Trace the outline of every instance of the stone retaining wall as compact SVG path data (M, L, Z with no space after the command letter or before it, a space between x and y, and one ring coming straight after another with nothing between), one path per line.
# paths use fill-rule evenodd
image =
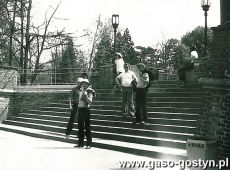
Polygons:
M18 79L18 73L17 68L14 67L0 66L0 89L12 89L17 85Z
M199 116L197 127L196 136L200 138L214 139L217 140L218 144L217 158L222 160L228 157L230 157L230 149L229 151L230 145L230 80L217 79L207 78L202 78L204 79L200 79L200 83L202 84L204 89L208 91L208 95L207 95L203 97L203 101L205 104L205 106Z
M0 90L0 123L6 119L10 116L33 109L37 109L41 106L45 106L50 103L54 103L58 101L64 100L68 100L68 99L71 89L75 86L71 85L66 85L64 86L59 86L57 87L53 86L53 88L49 87L50 88L44 88L47 86L28 86L16 88L13 90ZM1 102L2 100L2 104L1 106Z

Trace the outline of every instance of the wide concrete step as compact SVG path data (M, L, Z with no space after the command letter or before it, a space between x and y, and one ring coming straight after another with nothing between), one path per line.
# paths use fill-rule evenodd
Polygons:
M121 123L126 122L130 123L132 125L132 121L133 122L136 120L133 118L124 118L121 116L107 116L99 114L92 114L92 119L91 117L92 123L97 123L97 125L105 126L109 126L111 122L111 126L113 125L116 127L123 127ZM12 117L12 119L18 119L22 120L25 119L25 121L31 121L34 123L41 121L45 122L51 121L48 123L54 123L52 124L60 126L64 123L68 121L69 117L51 116L45 116L30 114L20 114L20 115L16 117ZM186 126L193 127L196 125L197 121L193 119L189 120L185 119L178 119L172 118L174 119L162 118L151 118L150 116L147 123L150 124L170 125L171 126ZM132 127L130 128L135 128L135 126L130 126ZM117 122L117 126L116 124Z
M126 142L111 140L106 140L93 137L93 147L96 147L106 149L113 150L121 152L129 153L137 155L146 156L152 158L157 158L165 160L185 160L187 156L187 153L185 149L175 149L166 147L154 146L139 144L137 144ZM0 130L17 133L33 137L41 138L54 140L71 143L76 144L77 140L75 135L72 135L70 139L65 139L63 134L62 133L46 131L42 130L28 128L10 125L2 124L0 124Z
M153 103L148 103L147 109L150 110L153 108L201 108L202 104L198 103L195 102L190 104L191 103L185 102L175 102L171 103L165 102L151 102ZM107 104L106 106L106 104L102 105L97 104L93 104L91 107L92 109L105 110L121 110L122 108L122 106L121 105L115 106L117 105L113 105L111 104L112 105ZM166 112L168 109L165 110L165 111ZM53 106L55 106L54 104Z
M186 83L184 87L180 87L180 84L179 83L175 84L177 83L164 83L166 84L158 83L152 83L151 87L149 88L200 88L201 86L200 85L196 83L191 83L187 84Z
M147 97L147 102L201 102L202 100L202 96L198 96L194 97ZM101 98L103 99L96 99L93 101L93 105L94 103L103 102L122 102L122 97L118 97L108 96L106 97ZM67 104L70 101L66 100L61 100L58 102Z
M179 120L187 122L188 121L196 121L198 116L197 114L176 113L172 113L168 112L169 113L163 112L148 112L148 117L149 119L148 123L152 123L150 122L155 119L156 120L168 120L168 124L170 121L171 120ZM112 120L123 121L124 118L122 114L115 114L117 115L112 114L108 114L98 113L93 112L91 113L93 118L101 120L101 119Z
M151 92L147 93L147 98L154 97L197 97L202 96L206 94L206 92L197 92L186 91L182 92ZM101 93L97 95L96 99L103 99L109 96L110 97L122 97L122 94L118 93Z
M93 115L91 119L92 126L94 123L98 125L105 126L113 125L114 127L129 128L135 129L137 127L141 127L138 125L134 125L130 127L126 127L122 126L122 123L128 123L133 124L132 121L134 121L130 118L123 118L118 116L113 120L109 120L109 118L104 116L97 115ZM57 126L66 126L68 119L68 117L63 117L65 118L58 117L58 121L57 119L55 120L47 119L47 116L46 119L37 116L37 118L25 115L15 117L11 117L11 120L23 121L25 122L36 123L47 124ZM177 119L179 120L174 119L172 120L168 119L154 118L149 118L147 124L150 125L152 124L155 125L157 124L167 126L174 126L193 127L196 123L196 121L194 120L183 120ZM144 127L145 125L141 126ZM100 118L102 119L97 119ZM117 122L117 126L116 124Z
M123 116L115 115L110 115L92 114L92 118L93 120L97 120L99 116L101 121L94 121L94 124L97 125L107 125L107 126L111 124L112 125L118 125L123 128L132 128L154 130L161 131L165 131L179 133L184 133L193 134L194 128L193 126L170 125L165 125L157 123L156 124L152 124L148 123L144 125L134 126L132 122L134 120L127 117L128 118L123 118ZM41 119L49 120L54 121L62 121L66 122L69 120L70 114L68 113L45 112L41 112L37 111L39 112L29 113L20 113L19 116L28 118ZM151 113L154 114L165 114L164 113L157 113ZM119 121L120 121L120 123L116 123ZM169 114L174 114L172 113L171 113ZM111 121L106 121L109 120Z
M202 101L202 97L197 97L197 96L195 97L147 97L146 101L147 100L149 102L198 102ZM111 97L107 96L109 97L104 97L100 99L97 98L93 103L96 102L101 101L99 102L108 101L122 101L122 98L121 97L117 97L109 96Z
M166 125L158 123L152 124L154 123L149 123L137 125L134 126L131 118L125 118L124 121L114 121L100 120L94 121L93 119L93 124L95 125L99 125L112 126L125 127L143 129L154 130L161 131L165 131L179 133L186 133L193 134L195 128L192 126L173 125Z
M150 112L164 112L168 113L166 112L175 113L192 113L196 114L200 113L200 108L186 108L170 107L147 107L147 111ZM91 109L92 113L99 113L110 114L112 113L117 115L118 114L122 115L121 110L107 110L103 109L105 110L97 109Z
M172 92L205 92L204 89L198 88L189 88L183 87L185 88L150 88L148 89L148 93L152 93L159 92L163 93Z
M128 127L124 127L118 126L121 121L119 120L113 120L103 119L99 120L95 119L95 115L91 120L92 124L92 130L109 132L121 134L130 134L142 136L146 136L157 137L174 139L178 139L185 140L190 136L193 134L178 133L162 131L149 130L144 128L144 124L142 129L141 130L135 127L139 127L139 125L132 125ZM25 115L20 117L19 116L15 117L12 117L11 120L22 122L32 123L43 124L52 126L56 126L65 128L67 124L68 119L66 117L62 119L60 117L59 120L51 120L45 119L41 117L39 118L35 118ZM155 122L150 119L148 124L155 124L153 123ZM165 124L165 122L162 122L158 120L159 124ZM117 126L111 126L110 123L113 124L117 123ZM98 124L94 126L94 122L98 122ZM169 122L167 125L170 124ZM175 124L174 121L173 124Z
M204 105L202 103L198 102L147 102L147 107L155 107L185 107L200 108ZM120 110L122 106L122 102L121 101L119 102L115 102L107 103L103 105L100 105L100 102L93 102L91 106L91 108L104 109L110 109L114 110L116 109ZM69 103L50 103L49 106L52 107L62 107L67 108L69 107Z
M92 132L93 137L97 138L113 140L119 141L126 142L141 144L149 145L154 146L159 146L170 147L180 149L185 149L185 144L186 142L182 140L177 140L160 138L152 137L148 137L135 135L125 134L121 134L109 132L105 132L93 131ZM64 134L65 130L65 128L61 126L57 126L44 124L34 123L27 122L14 120L7 120L5 123L5 124L24 127L35 129L38 129L52 132L56 132ZM76 133L76 129L73 129L73 133Z
M151 87L153 88L148 88L148 93L146 94L155 93L168 93L172 92L176 93L177 92L181 93L186 92L184 93L188 92L192 92L196 93L197 91L197 93L201 92L205 93L206 91L204 89L200 88L189 88L183 87L185 88L177 87L171 87L173 88L169 87L165 88L153 87L155 88ZM113 90L109 89L97 89L95 90L97 95L104 94L119 95L123 94L119 91L120 92L114 92Z
M200 113L200 108L192 108L187 107L183 108L177 107L147 107L147 109L148 113L153 112L157 112L174 113L183 113L188 114L188 113L192 114L196 114L196 115ZM94 106L96 107L92 107L91 112L96 114L100 114L102 113L106 115L122 115L121 107L117 106L112 106L111 108L107 107L106 108L100 107ZM69 108L57 107L41 107L37 110L30 110L30 112L38 112L45 113L45 112L53 114L51 113L53 112L62 114L63 113L70 113L70 109ZM148 115L151 116L151 114Z
M194 120L178 119L173 118L175 119L161 118L157 118L149 117L147 123L150 124L156 124L169 125L186 126L195 126L197 121L193 119ZM125 119L127 118L117 117L111 117L110 115L110 117L102 115L94 115L92 116L95 120L101 121L99 120L110 121L114 121L123 122L121 121ZM135 120L134 118L130 120Z
M200 101L147 101L147 107L176 107L189 108L187 107L194 108L201 108L203 105ZM112 101L100 100L102 101L97 100L92 102L91 108L98 108L103 107L103 109L109 108L113 108L113 107L117 109L122 107L122 102L121 100L117 101ZM68 108L69 106L69 101L65 100L63 102L63 100L59 102L61 103L51 103L47 106L50 107L59 107ZM195 99L197 100L197 98Z

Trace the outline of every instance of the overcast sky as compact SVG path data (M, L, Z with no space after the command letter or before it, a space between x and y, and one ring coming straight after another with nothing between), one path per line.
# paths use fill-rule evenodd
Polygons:
M85 28L90 28L95 29L95 22L99 14L101 15L102 19L111 18L112 14L120 14L120 21L119 28L124 29L128 27L135 45L148 46L152 46L158 42L160 42L163 37L168 38L179 38L189 31L193 30L196 26L200 26L204 25L204 13L201 7L201 0L62 0L59 8L55 16L60 18L69 19L65 21L52 23L53 26L60 30L64 27L67 32L71 32L76 31L80 32ZM33 22L39 22L43 18L46 11L51 4L54 8L61 0L33 0ZM208 27L218 26L220 23L220 0L213 0L208 14Z

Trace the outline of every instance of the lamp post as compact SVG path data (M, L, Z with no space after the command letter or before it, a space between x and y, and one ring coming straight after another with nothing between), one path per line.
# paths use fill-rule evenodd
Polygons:
M115 14L113 14L112 17L112 23L114 31L114 55L116 52L116 34L119 23L119 15ZM113 56L112 63L114 61L114 57Z
M207 10L208 12L210 5L211 7L211 0L202 0L201 3L201 7L203 8L204 12L205 19L205 23L204 38L204 46L205 50L204 48L204 54L202 55L206 56L207 54Z

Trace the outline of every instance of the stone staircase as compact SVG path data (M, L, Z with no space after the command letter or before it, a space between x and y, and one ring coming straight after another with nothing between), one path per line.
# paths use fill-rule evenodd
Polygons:
M140 125L133 125L131 117L123 118L121 111L121 94L117 93L115 94L109 89L100 89L96 90L97 96L93 103L91 111L91 123L93 135L93 146L95 147L130 153L154 158L176 160L186 159L187 154L185 149L186 147L186 140L194 135L197 118L202 109L202 95L205 94L199 86L195 84L190 84L182 88L179 85L177 81L160 81L152 83L148 93L147 101L149 120L146 124ZM12 116L1 125L0 124L0 129L27 135L37 137L73 143L77 143L77 130L75 125L70 139L65 139L64 134L68 120L70 115L68 107L68 101L66 97L66 100L60 100L26 112L21 112L16 116Z

